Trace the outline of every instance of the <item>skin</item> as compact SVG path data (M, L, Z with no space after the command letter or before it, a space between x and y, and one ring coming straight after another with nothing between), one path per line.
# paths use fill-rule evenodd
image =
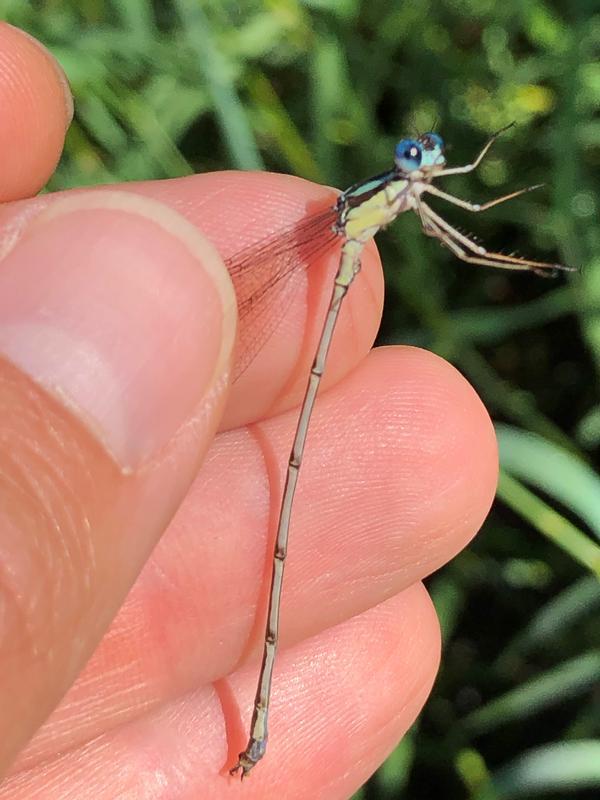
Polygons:
M5 775L0 799L123 798L347 798L374 771L415 719L428 696L439 664L440 640L437 619L421 580L454 556L478 530L492 502L497 472L496 444L489 417L473 390L454 368L428 352L399 346L370 351L382 304L382 277L376 250L371 246L344 308L311 429L295 510L283 609L283 639L276 668L269 754L243 785L226 775L244 745L255 686L273 528L285 462L327 292L320 291L335 268L335 256L304 278L281 326L237 382L230 382L236 321L235 300L221 259L330 200L332 191L299 180L275 175L226 173L33 198L55 168L72 112L65 80L52 57L21 31L0 24L1 153L0 266L0 554L0 764ZM240 321L240 343L256 334Z

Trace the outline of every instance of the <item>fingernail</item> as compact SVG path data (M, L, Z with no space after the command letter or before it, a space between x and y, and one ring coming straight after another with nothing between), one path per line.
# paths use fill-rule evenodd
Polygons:
M125 470L136 469L165 446L180 428L201 412L203 402L228 369L235 335L235 298L229 277L214 248L180 215L158 202L125 192L96 191L56 200L28 223L18 242L0 264L0 351L80 418Z

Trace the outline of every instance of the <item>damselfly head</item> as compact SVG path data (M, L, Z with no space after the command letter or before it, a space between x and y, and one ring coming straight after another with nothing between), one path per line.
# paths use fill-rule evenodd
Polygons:
M395 163L398 170L404 174L408 174L418 170L424 173L435 172L436 168L443 169L446 163L444 152L445 146L442 137L433 132L428 132L419 136L417 140L409 139L402 139L395 148Z
M443 138L434 132L427 132L418 137L418 142L422 148L422 154L421 167L433 167L435 166L444 167L446 163L444 152L445 146Z
M395 149L395 156L394 158L396 166L402 173L409 173L419 169L422 163L423 147L418 141L410 139L403 139L397 145Z

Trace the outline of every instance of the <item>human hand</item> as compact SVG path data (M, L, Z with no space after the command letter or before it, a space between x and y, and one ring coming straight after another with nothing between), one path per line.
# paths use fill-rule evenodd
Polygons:
M437 357L409 347L369 350L381 311L382 283L377 253L370 248L343 310L313 421L294 512L284 596L282 645L276 667L268 754L243 785L226 774L245 744L258 667L272 530L286 461L312 353L321 319L335 257L303 288L284 322L239 381L226 392L235 325L234 300L221 260L199 229L226 255L299 218L307 205L326 196L324 188L282 176L224 173L34 198L56 164L70 113L64 84L50 57L16 29L1 24L0 29L2 120L2 199L12 201L0 209L0 328L2 625L0 685L2 765L9 770L0 800L88 798L349 797L383 759L416 717L431 687L439 657L439 631L429 597L419 581L462 549L486 516L496 483L496 449L490 420L474 392L455 370Z

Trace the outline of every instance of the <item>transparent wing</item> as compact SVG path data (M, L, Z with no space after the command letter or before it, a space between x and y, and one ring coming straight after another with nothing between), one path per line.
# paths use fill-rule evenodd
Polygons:
M300 284L299 278L306 269L340 240L332 227L337 217L335 208L329 207L324 211L303 219L287 229L275 233L226 259L226 265L231 276L237 297L240 326L238 337L234 381L240 377L276 330L284 317Z

